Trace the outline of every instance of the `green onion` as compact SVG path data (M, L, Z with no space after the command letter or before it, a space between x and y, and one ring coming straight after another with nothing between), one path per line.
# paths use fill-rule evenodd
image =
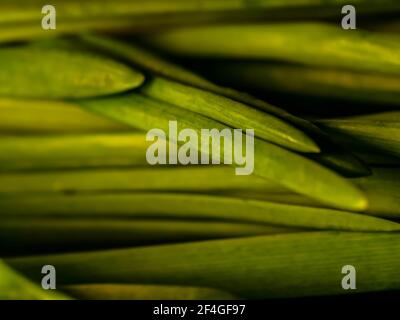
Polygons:
M226 124L234 128L254 129L255 136L260 138L294 150L305 152L319 152L318 146L309 138L297 129L279 119L264 112L262 112L235 101L216 94L182 84L162 78L154 78L148 82L141 90L144 94L154 98L206 116Z
M72 196L60 195L54 195L50 197L45 195L17 195L5 197L0 197L0 211L2 217L18 216L22 218L27 217L66 217L70 216L89 217L127 217L191 219L212 219L271 224L292 227L357 231L400 231L400 224L361 214L335 210L282 204L248 199L239 199L220 196L216 196L180 193L141 193L116 194L106 193L87 195L81 194Z
M14 97L47 98L78 98L112 94L135 88L141 85L145 77L140 73L108 58L85 52L69 51L25 46L0 49L1 72L0 77L0 95Z
M112 134L59 135L25 136L4 136L0 137L0 171L31 170L36 170L66 168L73 168L117 166L148 165L146 159L146 151L150 143L146 141L144 133L114 133Z
M396 156L400 156L400 121L398 112L386 114L369 115L368 117L351 117L339 119L335 119L319 120L317 123L330 133L334 137L345 145L354 146L360 150L375 150L376 152Z
M39 270L45 264L57 265L57 279L59 284L114 283L131 283L200 286L210 287L223 290L244 298L292 297L343 294L349 293L342 288L341 282L344 276L341 271L344 266L351 265L357 269L357 293L400 289L400 234L380 234L337 232L312 232L285 235L261 236L242 239L218 240L184 244L155 246L142 248L31 257L25 257L5 260L12 266L24 273L36 278L40 276Z
M250 223L213 221L209 220L199 221L187 219L182 220L170 219L126 219L116 218L108 219L96 217L92 218L88 217L48 218L22 217L0 217L0 252L3 256L11 254L16 255L39 253L58 252L138 246L167 243L224 238L228 238L282 233L299 232L303 229L290 228L264 224L259 225Z
M358 71L366 71L393 74L400 74L400 38L395 35L380 34L364 31L350 32L343 30L339 24L333 25L318 23L276 23L278 24L220 25L182 28L145 37L146 41L160 49L173 53L186 56L251 59L277 59L283 61L295 62L313 66L320 66L342 68Z
M85 111L80 108L72 102L48 100L10 99L4 98L0 98L0 134L48 134L63 133L76 134L102 132L110 132L133 131L128 127Z
M92 169L86 169L62 171L28 172L0 173L0 193L31 193L72 192L76 193L83 192L126 191L170 191L193 192L211 192L221 190L237 190L244 191L259 190L265 193L272 193L282 192L288 190L275 183L252 175L248 176L235 175L231 167L225 166L175 167L171 166L167 168L156 167L146 168Z
M224 62L213 66L211 72L215 74L215 78L228 84L236 87L261 91L297 94L304 96L338 98L353 101L398 105L400 104L400 77L396 76L368 73L353 72L336 69L309 67L298 65L276 64L255 62L233 63L226 63Z

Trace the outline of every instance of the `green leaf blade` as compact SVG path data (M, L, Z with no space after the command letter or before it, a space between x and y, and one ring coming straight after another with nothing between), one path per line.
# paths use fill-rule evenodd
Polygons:
M354 32L348 32L339 26L320 23L281 23L277 24L224 25L206 26L178 29L155 35L144 39L149 43L165 51L185 56L251 59L276 59L291 62L295 62L313 66L320 66L342 68L353 70L393 74L400 75L400 38L395 35L388 35L376 34L358 30ZM376 59L377 55L382 59Z
M400 289L400 234L383 234L332 232L312 232L305 234L279 235L255 237L243 239L211 241L174 245L110 251L77 253L73 254L20 258L7 260L10 265L28 274L35 275L38 267L49 261L58 266L58 280L63 284L107 282L116 283L153 283L179 285L206 286L224 290L244 298L267 298L298 297L322 295L349 294L341 286L343 275L341 271L343 266L354 265L357 271L357 292L365 292ZM104 268L112 261L112 268Z
M0 95L11 97L34 98L79 98L111 94L126 91L140 86L144 80L144 76L136 71L112 60L93 54L81 52L71 52L63 50L28 47L18 47L14 48L0 48L0 61L2 61L2 72L0 76Z
M83 194L71 196L61 195L48 196L42 195L17 195L6 197L0 197L0 207L3 217L17 216L24 217L55 217L59 216L116 217L131 217L154 218L159 217L181 219L217 219L278 225L290 227L371 232L400 231L400 224L362 214L336 210L290 205L250 199L231 198L224 196L214 196L198 194L175 193L139 192L140 193L114 194L110 193L90 194Z

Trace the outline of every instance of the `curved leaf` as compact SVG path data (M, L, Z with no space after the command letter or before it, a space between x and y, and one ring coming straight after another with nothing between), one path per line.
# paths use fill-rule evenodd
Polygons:
M352 265L357 269L357 292L365 292L400 289L400 234L380 234L337 232L312 232L286 235L262 236L243 239L221 240L130 249L10 259L6 261L15 268L31 275L37 275L37 269L45 263L52 263L57 266L59 282L64 284L85 283L150 283L212 287L227 291L244 298L292 297L343 294L349 294L341 286L343 266Z
M144 80L144 75L120 63L93 53L61 50L56 49L22 46L23 47L0 48L1 71L0 78L0 95L12 97L47 98L78 98L112 94L129 90L140 86Z
M131 217L154 218L158 217L184 219L217 219L255 223L261 223L304 228L361 231L400 231L400 224L393 222L361 214L328 209L281 204L263 201L216 196L180 193L152 193L107 194L64 196L66 195L55 195L50 197L41 195L24 195L4 197L0 197L0 211L2 217L18 216L22 217L55 217L59 216L100 217Z

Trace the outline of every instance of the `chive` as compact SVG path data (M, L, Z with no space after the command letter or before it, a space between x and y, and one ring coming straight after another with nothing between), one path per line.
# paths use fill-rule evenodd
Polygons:
M0 95L15 97L44 98L78 98L111 94L132 89L141 85L145 79L142 74L108 58L84 52L58 50L54 49L43 49L35 47L24 46L0 49L0 61L2 61L2 71L0 75Z
M108 132L132 131L132 129L119 123L113 122L108 119L84 111L72 102L45 100L16 99L0 98L0 134L55 134L63 133L74 134Z
M61 135L25 136L4 136L0 137L0 171L31 170L36 170L66 168L99 167L104 166L118 166L147 165L145 154L150 143L145 140L145 135L141 133L116 133L112 134Z
M292 227L322 229L361 231L400 231L400 224L385 220L360 214L329 209L311 208L302 206L288 205L248 199L237 199L227 197L180 193L153 193L137 193L119 194L105 193L89 195L80 194L72 196L56 195L50 197L45 195L25 195L0 197L0 211L2 217L16 216L25 217L57 217L61 216L100 217L131 217L154 218L214 219L255 223L262 223Z
M297 151L308 152L319 152L318 146L309 138L297 129L277 118L268 114L249 107L243 104L216 94L199 89L162 78L154 78L146 83L146 84L141 90L144 94L154 98L206 116L226 124L234 128L254 129L256 138L257 137Z
M252 59L278 59L282 61L296 62L308 65L341 68L358 71L365 71L394 74L400 74L400 44L398 37L385 34L373 33L365 31L347 32L339 26L320 23L276 23L278 24L220 25L182 28L148 36L144 39L154 46L168 52L186 56Z
M336 207L351 210L364 210L367 206L366 200L363 194L349 182L336 174L312 161L279 147L259 139L255 139L254 163L256 164L254 174L282 185L292 190ZM212 128L222 130L226 127L213 120L169 104L147 98L136 93L110 98L85 100L78 103L83 107L111 118L144 130L159 128L168 133L170 120L177 120L179 130L186 128L193 128L201 137L201 129Z
M259 225L247 223L212 221L203 221L164 219L122 219L118 218L108 219L72 217L64 218L33 218L27 217L23 219L12 217L2 218L0 220L0 251L3 256L10 254L15 255L70 251L138 246L211 239L240 237L281 233L298 232L303 231L299 229L282 227L270 225Z
M176 167L162 168L158 167L142 168L97 169L68 171L0 173L0 193L31 193L72 192L76 193L83 192L126 191L170 191L193 192L211 192L221 190L260 190L264 193L274 193L286 191L286 189L270 181L254 176L241 176L235 175L230 167L220 166L193 166L191 167Z
M0 300L70 300L67 296L63 294L44 290L38 285L23 277L23 276L16 272L1 260L0 261Z
M230 300L237 299L239 298L227 292L219 290L201 287L164 285L122 284L77 284L73 285L62 286L62 290L75 297L82 300Z
M399 76L354 72L334 69L310 67L306 67L299 65L291 65L254 62L234 63L224 63L213 66L211 72L215 73L216 78L235 87L244 87L259 91L286 93L333 98L339 98L352 101L398 105L400 104L400 80Z
M321 126L344 144L351 146L355 146L364 150L375 150L375 151L394 156L400 156L400 127L399 114L390 113L389 115L371 115L366 118L364 117L351 117L340 119L335 119L319 120L318 123ZM394 117L391 119L386 117Z
M19 258L6 260L11 266L24 273L37 278L41 275L37 271L44 264L50 263L57 266L57 279L59 284L110 283L150 283L210 287L223 290L244 298L294 297L349 293L340 286L343 276L341 272L343 266L352 265L357 269L357 292L364 292L400 289L400 234L380 234L337 232L313 232L296 234L252 237L243 239L218 240L193 243L107 251ZM108 267L112 262L112 268Z

